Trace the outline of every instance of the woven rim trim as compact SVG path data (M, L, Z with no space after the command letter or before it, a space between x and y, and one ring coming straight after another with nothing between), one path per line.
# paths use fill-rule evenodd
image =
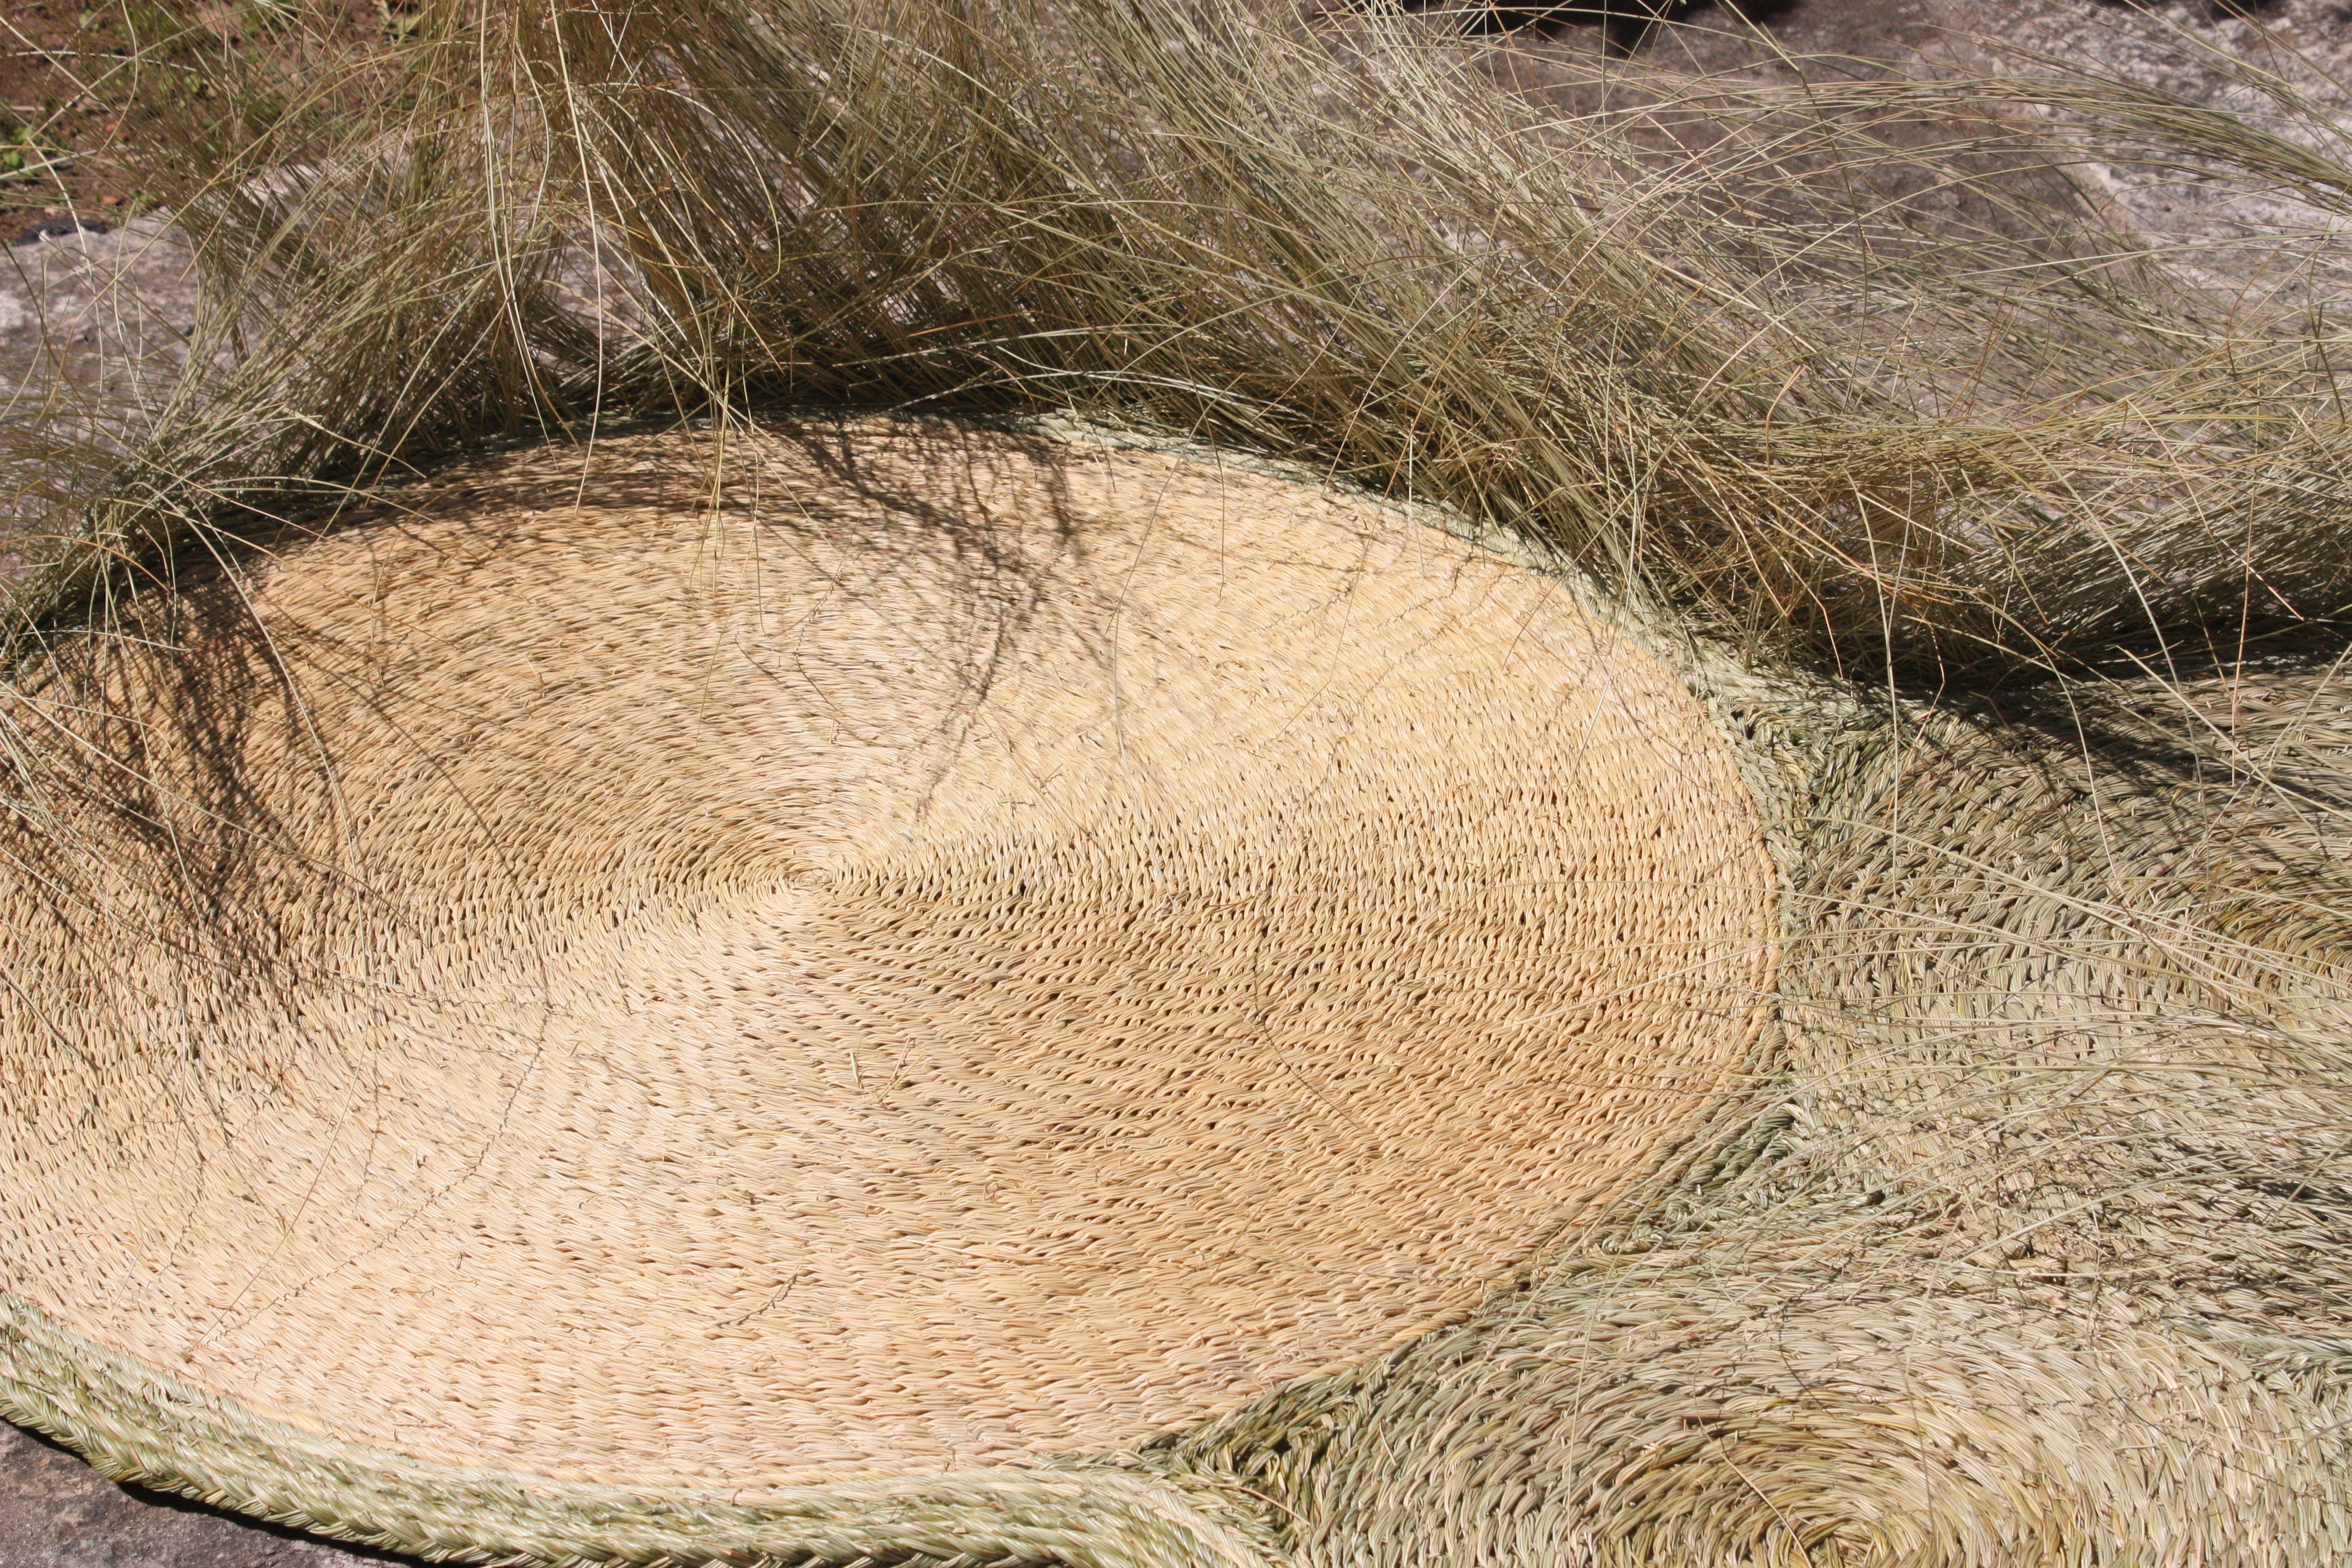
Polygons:
M548 1564L557 1568L621 1560L698 1562L719 1554L762 1552L842 1561L897 1555L1059 1560L1102 1568L1264 1568L1281 1560L1262 1527L1221 1499L1154 1477L1106 1468L991 1468L747 1494L743 1489L636 1491L561 1481L521 1472L429 1463L262 1417L58 1324L34 1307L0 1293L0 1415L68 1444L110 1478L176 1491L210 1504L346 1542L427 1558Z

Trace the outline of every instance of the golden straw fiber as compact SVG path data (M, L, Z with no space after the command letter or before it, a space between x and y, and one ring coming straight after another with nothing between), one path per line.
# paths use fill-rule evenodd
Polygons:
M142 600L110 631L79 636L9 704L26 744L0 883L13 947L0 1068L0 1359L12 1402L111 1460L268 1512L415 1550L670 1552L612 1521L690 1496L730 1542L776 1536L759 1500L812 1487L887 1500L912 1478L1019 1489L1065 1458L1124 1448L1394 1348L1474 1309L1550 1238L1645 1173L1754 1050L1776 966L1776 876L1732 752L1672 670L1562 587L1370 502L1178 455L872 422L710 437L638 437L473 465ZM423 1468L511 1499L450 1526L400 1478ZM552 1497L604 1499L604 1526L530 1524ZM232 1456L302 1450L299 1481ZM1103 1476L1104 1499L1159 1483Z

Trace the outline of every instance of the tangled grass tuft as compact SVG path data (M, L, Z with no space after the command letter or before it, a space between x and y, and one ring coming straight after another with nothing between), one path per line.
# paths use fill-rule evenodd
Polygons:
M1446 32L1405 17L1152 0L696 4L654 8L533 5L443 15L367 101L311 114L275 100L268 124L165 119L141 155L196 241L212 289L189 380L161 397L141 441L89 454L76 532L18 605L20 631L87 593L97 561L130 562L306 490L396 471L492 435L586 436L616 421L781 404L1078 412L1266 452L1556 542L1600 579L1761 654L1930 684L2105 667L2186 645L2209 658L2327 626L2350 604L2336 308L2294 287L2229 292L2078 205L2017 195L2019 168L2137 157L2294 194L2313 214L2298 267L2339 261L2347 166L2242 121L2116 83L1893 79L1781 89L1670 82L1633 109L1561 119L1496 89ZM16 434L10 472L54 474L66 453ZM1925 153L1888 127L1924 113L1961 129ZM1976 198L1970 221L1946 218L1955 191Z

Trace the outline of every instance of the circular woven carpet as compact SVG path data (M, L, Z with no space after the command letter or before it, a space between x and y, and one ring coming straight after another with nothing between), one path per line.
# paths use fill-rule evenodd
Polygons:
M772 432L732 447L719 483L701 438L651 437L482 465L404 493L356 523L152 596L112 635L71 643L39 691L8 698L23 758L0 857L0 915L15 935L0 1029L0 1288L79 1331L258 1414L420 1458L641 1486L803 1481L993 1463L1126 1444L1386 1348L1470 1306L1550 1235L1640 1172L1749 1051L1773 970L1774 883L1728 750L1669 671L1554 586L1373 505L1160 454L872 424Z

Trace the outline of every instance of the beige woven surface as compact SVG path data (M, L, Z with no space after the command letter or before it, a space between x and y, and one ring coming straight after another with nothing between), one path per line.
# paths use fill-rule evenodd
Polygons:
M1523 1292L1399 1355L1266 1400L1185 1439L1181 1453L1270 1499L1297 1563L1358 1568L1569 1563L1608 1568L1731 1563L1781 1568L2009 1568L2110 1563L2167 1568L2325 1568L2352 1554L2352 952L2344 765L2352 722L2340 668L2044 698L2066 729L1914 713L1728 673L1715 695L1757 762L1780 764L1766 815L1790 834L1790 919L1779 976L1778 1066L1692 1142L1688 1165L1547 1257ZM2237 758L2183 755L2177 716L2188 710ZM2126 697L2159 719L2135 747Z
M0 1287L60 1326L295 1428L423 1459L636 1487L830 1481L1121 1446L1386 1348L1470 1307L1551 1234L1644 1168L1750 1050L1773 972L1773 878L1730 753L1668 670L1551 585L1366 504L1161 455L879 426L765 437L733 453L716 491L698 441L641 440L499 464L402 497L405 507L152 605L117 637L86 639L11 716L37 740L37 824L5 830L14 1004L1 1015Z

